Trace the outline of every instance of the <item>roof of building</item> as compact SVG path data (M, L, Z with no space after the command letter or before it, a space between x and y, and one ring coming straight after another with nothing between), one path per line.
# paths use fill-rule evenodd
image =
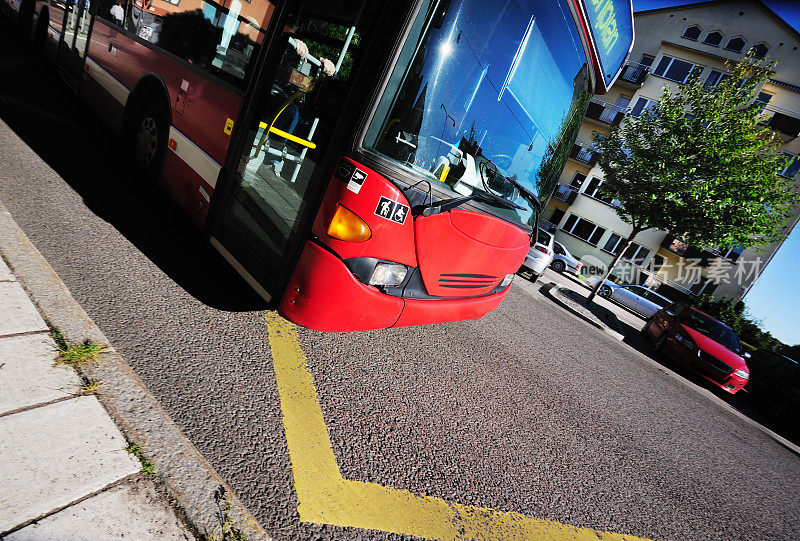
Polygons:
M734 4L754 4L759 7L772 18L792 33L793 36L800 40L800 32L791 25L760 0L709 0L707 1L652 9L635 11L634 14L646 14L662 12L687 10L699 7L707 7L715 5Z

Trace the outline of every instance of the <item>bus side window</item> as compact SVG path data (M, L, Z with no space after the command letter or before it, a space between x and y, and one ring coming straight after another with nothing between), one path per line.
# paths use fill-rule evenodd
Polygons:
M205 70L243 89L258 50L264 38L266 28L274 11L274 5L266 0L234 0L222 3L208 0L199 3L176 0L165 0L157 2L150 0L132 0L125 28L139 38L155 44L185 60L197 68ZM98 14L110 20L115 18L111 13L114 0L101 0L112 4L107 8L98 10Z

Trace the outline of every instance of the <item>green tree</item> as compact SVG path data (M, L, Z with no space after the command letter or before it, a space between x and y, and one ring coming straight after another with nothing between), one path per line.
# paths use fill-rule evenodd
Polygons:
M752 100L773 72L774 65L749 56L727 66L731 76L715 86L705 84L696 78L673 93L665 86L659 102L636 118L630 115L606 137L595 135L595 145L600 154L598 161L604 175L601 195L619 200L618 216L632 227L631 233L606 273L606 279L638 234L652 228L669 231L691 244L699 246L729 246L764 247L779 239L795 205L800 201L800 195L792 182L777 175L777 171L786 165L784 156L778 152L778 139L771 131L759 124L762 119L761 106ZM591 302L602 283L602 279L586 301Z

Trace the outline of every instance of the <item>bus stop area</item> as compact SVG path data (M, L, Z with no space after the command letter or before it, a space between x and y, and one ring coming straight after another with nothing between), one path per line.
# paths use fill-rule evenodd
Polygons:
M0 202L42 259L36 268L20 264L19 237L0 235L0 253L46 319L74 343L86 337L113 347L113 354L90 369L105 383L97 395L126 439L138 445L155 470L150 478L172 495L201 535L232 535L231 525L251 539L539 538L544 539L792 539L800 529L800 457L795 446L774 437L727 398L679 374L653 355L637 334L641 319L617 308L627 337L621 342L567 313L543 294L540 286L517 278L501 307L480 320L348 334L314 332L290 324L271 311L165 195L129 175L111 135L2 20L0 31ZM581 287L548 271L541 281ZM0 476L13 463L0 454ZM81 466L76 475L93 475Z

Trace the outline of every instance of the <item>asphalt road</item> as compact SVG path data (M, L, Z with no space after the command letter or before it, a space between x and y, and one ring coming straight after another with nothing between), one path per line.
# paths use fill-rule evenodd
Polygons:
M338 465L344 478L381 484L462 503L510 511L580 526L663 539L796 539L800 530L800 458L753 426L634 350L556 308L535 286L518 280L502 307L481 320L415 328L338 335L299 331ZM0 133L0 199L75 296L190 439L276 539L395 537L381 532L299 523L262 304L167 198L120 169L118 151L108 131L10 33L5 20L0 27L0 117L32 149Z

